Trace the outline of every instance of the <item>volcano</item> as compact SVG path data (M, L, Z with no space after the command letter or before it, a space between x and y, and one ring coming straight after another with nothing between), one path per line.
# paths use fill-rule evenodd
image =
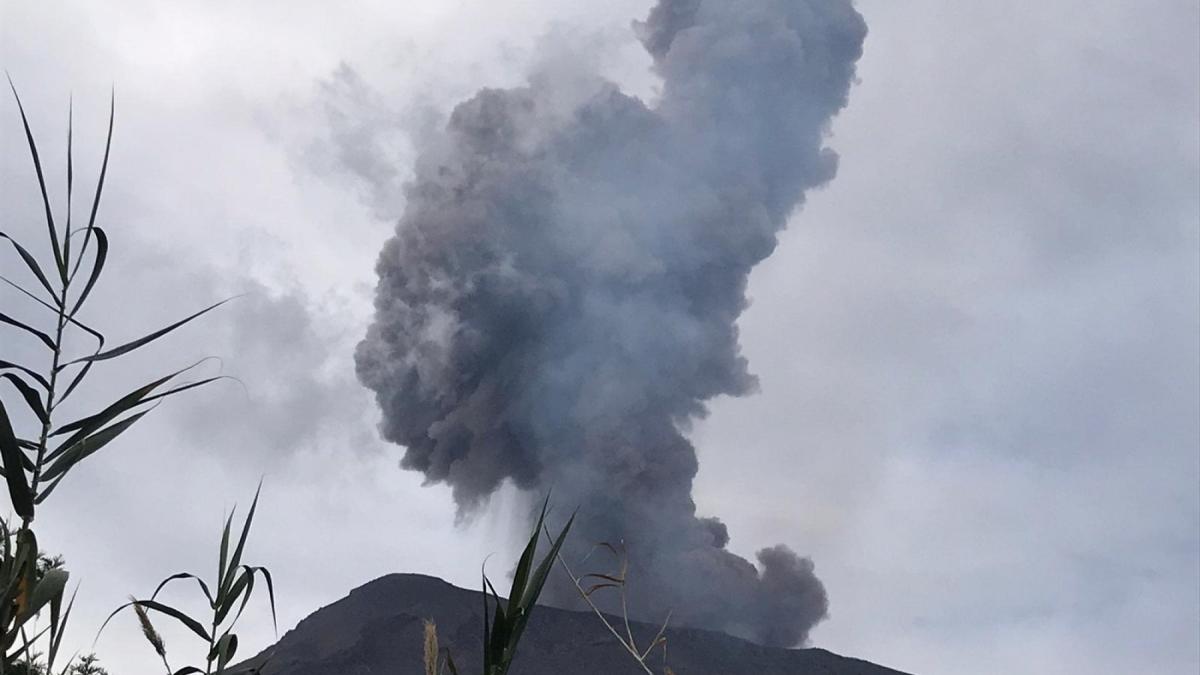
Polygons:
M236 673L246 673L260 665L262 675L348 675L421 673L424 620L436 622L441 646L449 648L461 673L480 673L484 597L477 591L460 588L434 577L412 574L393 574L374 580L350 592L348 596L311 614L269 649L238 667ZM667 630L666 664L679 675L906 675L899 671L816 648L788 649L764 646L710 630L680 628ZM540 606L533 614L513 665L513 675L636 675L642 672L594 614ZM639 644L649 644L659 628L649 623L631 622L631 629ZM661 673L664 653L657 649L650 664Z

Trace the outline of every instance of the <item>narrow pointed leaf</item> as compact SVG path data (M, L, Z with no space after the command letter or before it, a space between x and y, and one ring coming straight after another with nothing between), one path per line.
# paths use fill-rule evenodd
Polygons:
M26 367L8 361L0 360L0 370L7 370L5 369L18 370L36 382L45 390L49 390L49 384L46 379L36 372Z
M87 227L85 231L85 238L71 275L72 279L78 271L79 265L88 246L90 238L96 228L95 223L109 161L115 116L115 90L110 96L110 114L104 154Z
M61 598L65 590L69 575L66 570L58 569L47 570L43 577L39 580L31 591L29 603L24 612L26 620L37 614L56 597ZM20 622L25 622L19 617Z
M253 574L244 571L236 579L229 588L223 589L222 596L215 615L215 621L218 625L222 624L238 599L242 598L241 606L242 610L248 602L253 586ZM238 615L242 614L240 608Z
M17 104L34 166L43 202L50 239L56 263L61 279L65 282L66 278L66 269L59 243L43 171L37 147L22 102L10 77L9 84Z
M51 350L55 349L55 344L49 335L0 312L0 323L11 325L19 329L23 330L37 338Z
M563 544L576 516L572 515L547 554L531 577L528 588L523 596L519 614L512 629L512 642L514 650L536 605L536 601L544 586L550 570L557 559Z
M108 360L132 351L153 341L165 335L233 299L232 297L214 304L166 327L118 347L72 361L64 365L71 365L76 363Z
M156 389L194 366L190 366L164 376L130 392L98 413L81 418L57 428L50 434L52 437L75 432L71 437L60 446L51 456L60 454L63 448L70 445L99 428L124 412L145 403L144 399Z
M102 632L109 622L121 611L135 605L158 612L173 618L186 627L206 642L211 642L211 637L205 628L196 620L177 609L156 601L138 600L126 603L114 610L103 623L100 630Z
M260 480L254 499L244 522L242 531L238 542L232 555L229 560L229 566L226 571L226 578L222 581L221 588L227 588L231 585L235 570L241 563L241 559L255 513L261 490L262 485Z
M231 511L224 526L219 551L219 569L217 581L218 587L218 595L217 593L218 604L224 600L224 592L223 583L228 567L228 551L233 517L236 512L236 505Z
M55 302L60 303L59 299L37 261L35 257L31 254L12 237L3 232L0 232L0 238L8 240L43 287L50 295Z
M43 475L44 480L51 480L67 471L79 462L98 451L126 430L150 411L145 411L131 416L80 440L70 447L55 461L47 468Z
M13 281L0 274L0 280L29 298L41 306L53 313L57 316L61 316L61 310L53 306ZM66 321L90 334L94 337L102 344L104 340L103 336L99 332L76 320L69 316L63 317ZM60 372L66 365L62 365L58 369Z
M155 600L159 594L170 582L183 579L190 579L195 580L208 600L211 606L214 602L213 597L206 583L199 577L193 574L187 573L179 573L171 576L162 581L151 596L151 600Z
M70 238L72 218L72 205L74 172L73 167L73 96L69 101L67 151L67 218L63 243L64 283L67 278L65 271L70 264Z
M602 589L607 588L618 588L620 584L608 583L598 583L589 587L584 593L584 597L589 597L595 592Z
M236 635L231 633L227 633L221 637L216 646L217 650L217 663L218 667L217 672L222 673L229 662L236 655L238 644L238 639Z
M37 391L18 376L12 373L4 373L0 375L0 379L8 380L19 392L29 408L42 423L47 424L49 420L46 410Z
M533 535L528 542L520 558L514 574L509 600L509 609L519 606L526 587L529 575L532 569L533 559L536 554L537 544L548 507L549 497L547 496L543 504L539 518L533 530Z
M34 513L33 495L28 483L23 464L24 457L16 441L7 412L1 400L0 402L0 457L2 457L6 480L14 510L21 517L27 519L32 518Z
M144 404L160 400L185 391L203 386L216 381L229 378L226 376L215 376L179 386L163 392L146 397L140 404Z
M268 569L264 567L256 567L255 570L263 574L265 580L267 585L268 595L273 623L273 628L277 634L278 628L277 621L275 595L274 590L272 576Z
M80 295L68 315L74 316L79 310L87 298L100 276L107 258L108 246L108 237L100 227L95 227L88 230L96 235L96 252L91 273ZM82 257L83 250L79 253Z
M78 586L70 599L65 610L61 610L61 599L51 602L50 644L47 659L48 672L53 666L60 648L65 631L78 591Z
M35 504L39 505L48 499L68 473L63 473L53 480L48 486L43 489L39 489L38 494L35 499Z

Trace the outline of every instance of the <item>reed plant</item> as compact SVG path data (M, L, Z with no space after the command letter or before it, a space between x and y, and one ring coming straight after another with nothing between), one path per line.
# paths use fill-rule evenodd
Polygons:
M45 253L40 256L9 232L0 231L0 246L10 249L24 270L24 280L0 274L0 280L27 301L26 310L0 310L0 344L10 344L14 334L30 338L44 352L41 367L0 352L0 474L5 482L14 517L0 520L0 675L28 672L37 652L41 671L53 675L67 673L73 664L59 665L64 633L74 598L65 598L70 574L60 566L40 569L41 551L34 527L35 515L76 467L95 456L168 397L215 382L220 376L181 381L198 363L160 376L75 419L62 419L61 408L89 378L97 364L117 360L156 341L229 301L222 300L158 329L110 347L106 335L80 317L104 271L109 252L109 234L97 221L111 154L115 115L115 97L110 102L103 157L85 221L74 220L75 172L73 150L73 114L68 114L65 169L66 189L65 217L56 218L39 149L16 87L9 78L36 177L45 224ZM240 560L253 513L252 507L233 555L228 554L229 522L222 545L218 593L210 596L222 621L240 598L243 607L258 576L265 578L274 603L269 572L241 565ZM210 662L225 664L236 650L236 636L227 630L217 635L219 620L197 632L210 638ZM137 602L139 609L165 612L192 626L153 599ZM68 346L78 334L93 346L85 353L69 353ZM35 619L48 612L49 623L39 629ZM208 671L182 669L174 674Z
M242 558L260 494L256 492L235 547L230 550L233 513L227 519L222 533L217 575L211 584L195 574L187 572L176 573L164 579L148 599L131 598L130 602L116 609L105 621L105 625L124 609L133 608L144 636L160 658L168 675L224 675L238 652L239 638L233 630L254 592L256 578L261 578L266 583L273 623L277 628L273 579L268 568L243 564ZM174 669L170 666L165 642L155 628L150 617L151 612L170 618L204 642L207 649L203 667L195 665ZM210 613L206 623L175 607L159 600L159 595L171 584L178 581L194 581L207 603Z

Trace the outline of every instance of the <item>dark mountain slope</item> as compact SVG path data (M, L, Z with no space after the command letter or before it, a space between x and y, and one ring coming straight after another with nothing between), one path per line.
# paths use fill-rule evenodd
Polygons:
M450 648L463 675L481 671L482 603L480 593L459 588L438 579L422 575L398 574L383 577L352 591L349 596L310 615L280 640L263 675L403 675L421 673L423 619L430 618L437 622L442 646ZM843 657L821 649L790 650L764 647L716 632L683 628L668 630L669 664L680 675L904 675L896 671L860 660ZM514 675L635 675L641 672L594 615L540 606L533 616L514 665ZM642 643L648 642L657 628L647 624L633 624L633 631ZM245 664L258 664L261 655Z

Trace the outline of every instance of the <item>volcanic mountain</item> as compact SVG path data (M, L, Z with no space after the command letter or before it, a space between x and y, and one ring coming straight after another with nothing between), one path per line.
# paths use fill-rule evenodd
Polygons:
M480 592L459 588L434 577L412 574L393 574L375 580L352 591L348 596L309 615L273 647L243 664L235 672L243 673L267 659L261 675L350 675L423 673L422 662L424 620L436 622L441 646L449 648L462 674L481 672L483 601ZM667 630L667 663L679 675L905 675L898 671L815 648L789 649L766 647L718 632L686 628ZM513 666L513 675L636 675L642 672L594 614L540 606L533 614ZM650 642L658 627L643 623L630 623L635 637L643 644ZM656 650L652 665L661 673L662 653Z

